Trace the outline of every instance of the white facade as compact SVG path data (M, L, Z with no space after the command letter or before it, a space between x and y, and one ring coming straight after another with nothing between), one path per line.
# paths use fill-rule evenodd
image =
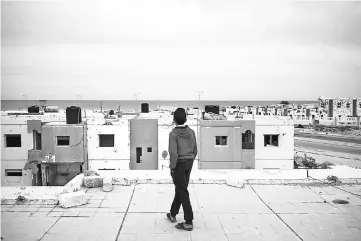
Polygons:
M130 150L129 147L129 120L122 120L116 123L114 121L113 125L105 125L97 123L88 122L87 129L87 135L88 157L88 168L94 170L104 169L127 170L129 169ZM100 147L99 135L114 135L114 147Z
M27 118L18 118L11 116L2 116L1 119L1 186L18 186L23 185L25 186L32 185L32 170L23 170L25 165L28 160L28 150L33 149L33 134L27 132ZM6 147L6 135L21 135L21 147ZM14 173L19 173L21 169L21 176L14 175Z
M294 128L292 120L269 118L256 118L255 145L255 169L294 169ZM278 135L278 146L265 146L264 141L265 135Z

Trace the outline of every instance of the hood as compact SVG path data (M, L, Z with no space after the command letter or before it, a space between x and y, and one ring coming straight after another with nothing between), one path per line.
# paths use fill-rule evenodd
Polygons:
M183 137L188 137L192 136L192 131L188 126L187 124L186 126L182 127L176 127L172 130L178 135L176 136Z

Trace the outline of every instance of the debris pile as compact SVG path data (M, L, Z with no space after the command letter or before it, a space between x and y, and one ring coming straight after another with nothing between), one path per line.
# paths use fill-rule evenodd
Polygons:
M317 163L314 157L308 156L305 153L304 156L296 155L294 157L294 168L297 169L301 168L312 169L331 169L331 165L332 166L335 165L330 162L326 161L321 163Z

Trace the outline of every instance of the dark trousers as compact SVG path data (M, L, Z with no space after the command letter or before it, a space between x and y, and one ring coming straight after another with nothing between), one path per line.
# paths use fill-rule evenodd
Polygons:
M171 208L170 212L172 216L176 216L179 212L180 206L183 205L184 219L185 221L192 222L193 218L193 214L192 207L190 202L189 193L187 189L189 182L190 175L192 168L193 164L193 160L187 160L179 163L179 160L175 169L172 173L172 177L175 188L175 196Z

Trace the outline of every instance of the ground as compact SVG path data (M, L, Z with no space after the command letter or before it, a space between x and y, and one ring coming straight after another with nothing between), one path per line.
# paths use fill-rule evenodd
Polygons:
M121 241L134 240L146 241L175 240L209 241L258 240L357 240L361 235L361 185L347 186L298 186L276 185L247 185L243 188L236 188L218 184L190 184L189 189L195 218L194 223L195 229L191 232L177 230L166 218L174 193L173 184L139 184L130 186L115 186L112 192L107 193L98 188L86 190L89 203L83 206L66 209L56 206L43 205L38 202L33 202L28 205L2 205L2 213L1 228L3 240L19 241L24 240L28 241L37 240L45 241L60 240L103 240ZM331 201L335 199L347 200L349 204L336 204ZM177 216L178 221L183 221L183 213Z

